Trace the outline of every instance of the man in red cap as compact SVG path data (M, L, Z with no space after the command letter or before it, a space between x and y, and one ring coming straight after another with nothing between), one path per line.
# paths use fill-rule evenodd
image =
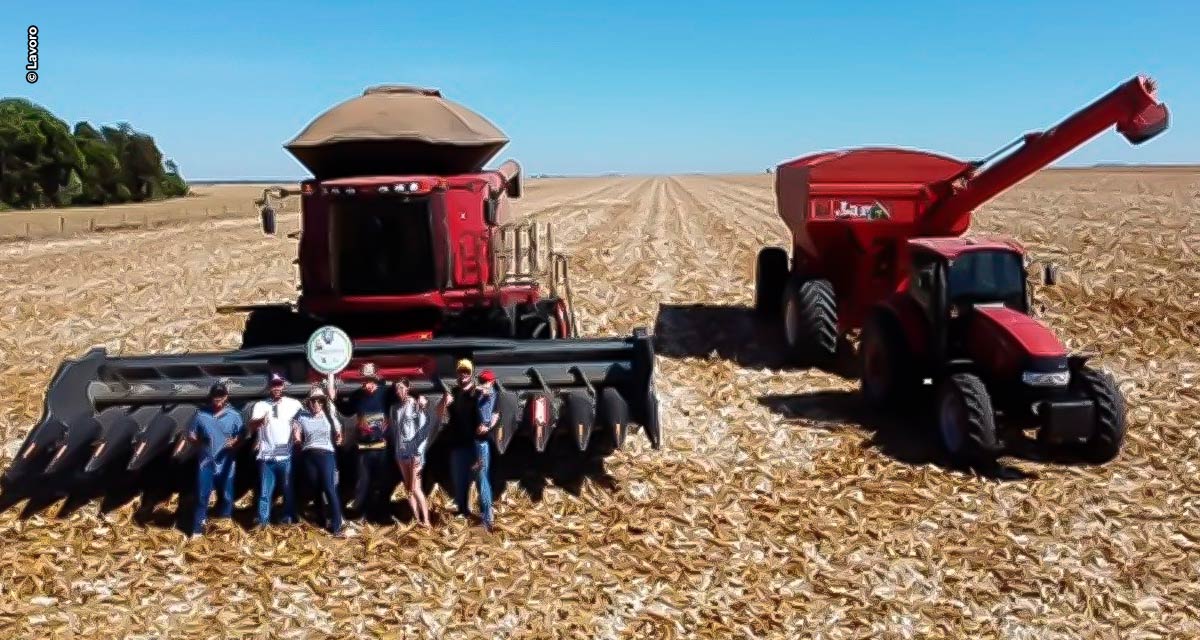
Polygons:
M479 424L476 429L475 446L476 461L473 467L478 485L481 515L485 528L491 532L493 525L493 509L489 475L490 467L490 431L498 421L498 417L495 413L496 398L495 389L496 375L490 370L483 370L479 376L478 416Z

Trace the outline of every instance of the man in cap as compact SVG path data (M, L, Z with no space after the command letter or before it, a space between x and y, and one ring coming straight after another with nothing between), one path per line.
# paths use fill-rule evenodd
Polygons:
M350 507L362 515L372 512L384 519L390 519L391 514L388 503L395 484L392 461L388 453L390 425L387 418L389 395L373 363L368 362L362 365L359 373L363 385L349 398L350 410L356 416L357 436L356 468L357 476L353 499Z
M490 370L484 370L479 374L478 399L478 422L475 432L475 463L472 469L475 473L479 489L481 514L485 528L491 531L493 523L492 496L489 477L490 465L490 433L498 421L499 416L495 412L497 397L495 391L496 375Z
M485 423L481 410L482 395L474 379L472 362L464 358L457 363L458 382L444 401L448 426L443 437L450 451L450 460L458 515L470 517L469 494L472 475L478 455L477 439L484 438L486 443L487 431L480 431L486 425L490 427L490 416ZM491 491L485 473L475 473L475 480L479 482L479 501L485 527L491 529Z
M277 488L282 491L284 502L284 512L281 520L285 523L293 523L297 520L291 470L293 421L303 407L299 401L283 394L288 381L276 372L269 379L270 398L255 403L251 411L251 430L258 434L257 459L260 477L257 507L257 524L261 527L270 524L270 512Z
M188 438L199 445L199 461L195 512L190 535L202 534L208 511L208 503L215 488L217 492L216 517L229 518L233 507L234 480L236 449L244 432L244 426L241 414L236 410L228 406L228 389L224 383L218 382L211 386L208 395L208 405L198 410L189 425Z

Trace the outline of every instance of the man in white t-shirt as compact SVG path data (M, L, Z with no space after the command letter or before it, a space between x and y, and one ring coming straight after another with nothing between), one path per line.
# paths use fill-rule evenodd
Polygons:
M272 374L269 381L270 398L255 403L251 410L250 430L258 435L256 456L260 476L257 525L261 527L270 524L270 512L277 487L282 491L284 500L284 511L281 522L289 524L297 522L291 471L292 437L292 422L303 407L299 400L283 395L287 382L280 374Z

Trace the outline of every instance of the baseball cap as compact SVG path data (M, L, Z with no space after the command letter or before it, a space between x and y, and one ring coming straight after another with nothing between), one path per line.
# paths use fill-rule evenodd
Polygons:
M484 370L480 375L480 381L484 383L490 383L495 381L496 377L493 371L489 370Z
M287 381L281 374L277 373L272 373L269 380L269 385L272 386L286 385Z
M379 377L377 373L377 367L372 363L368 362L363 364L360 370L360 375L363 379L379 381Z
M209 398L228 397L228 387L222 382L217 382L212 385L209 390Z
M456 369L459 372L466 372L468 373L473 372L473 366L470 360L465 358L461 359L457 362Z
M318 385L313 385L309 392L307 396L308 399L323 399L327 397L323 389Z

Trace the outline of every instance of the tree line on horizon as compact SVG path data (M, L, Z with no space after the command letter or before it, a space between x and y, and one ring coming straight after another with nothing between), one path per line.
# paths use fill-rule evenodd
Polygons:
M190 189L173 161L165 158L150 135L135 130L127 123L97 128L85 121L78 122L73 128L43 107L23 98L0 98L0 210L11 208L29 209L78 205L98 205L145 201L187 195Z

